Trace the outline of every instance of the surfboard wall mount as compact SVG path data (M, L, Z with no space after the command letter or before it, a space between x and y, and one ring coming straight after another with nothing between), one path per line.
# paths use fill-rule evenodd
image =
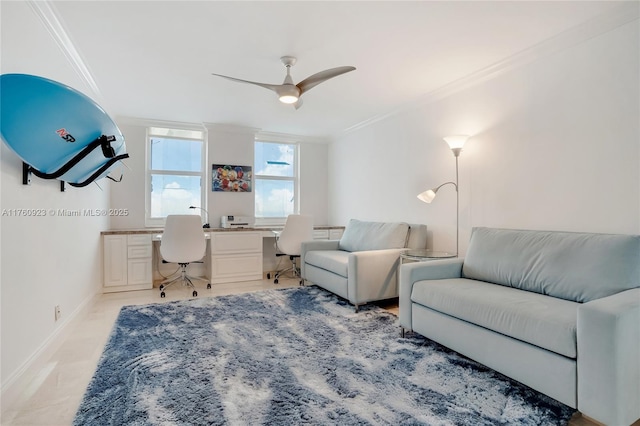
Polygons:
M118 162L130 156L126 153L124 137L115 123L103 109L91 99L77 90L58 82L41 77L25 74L1 74L0 79L0 136L7 146L13 150L23 162L23 184L29 185L33 175L43 179L57 179L61 181L60 188L64 192L66 184L76 187L84 187L97 180L106 177L117 182L121 180L109 176L110 171Z
M24 162L21 164L23 165L22 169L23 175L23 185L30 185L31 183L32 167L26 163ZM60 181L60 190L61 192L65 192L65 183L64 181Z
M121 182L122 176L116 179L108 175L104 175L115 163L129 157L127 153L116 155L116 151L110 144L116 140L116 136L111 136L102 135L87 145L78 153L57 170L49 173L43 172L37 169L23 161L23 185L30 185L32 174L43 179L58 179L62 177L77 165L99 147L101 148L103 157L109 159L85 179L78 182L66 182L73 187L83 187L88 185L101 177L105 177L116 182ZM65 181L61 180L60 191L65 192Z

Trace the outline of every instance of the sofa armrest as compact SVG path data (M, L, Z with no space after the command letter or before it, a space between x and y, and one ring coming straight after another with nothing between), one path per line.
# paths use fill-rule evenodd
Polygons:
M305 276L305 257L306 253L310 251L321 250L339 250L339 240L314 240L312 241L308 241L302 242L301 246L300 263L301 276L304 280Z
M420 262L415 262L401 265L399 275L399 320L402 327L408 330L412 330L412 309L411 294L414 283L422 280L437 279L460 278L462 274L463 259L459 258Z
M577 318L577 335L578 409L584 414L602 423L613 425L629 425L640 417L640 334L640 287L582 304L578 307Z
M380 250L375 250L351 252L348 259L348 298L351 303L355 305L383 299L397 297L397 278L396 274L401 252L406 249L382 249Z

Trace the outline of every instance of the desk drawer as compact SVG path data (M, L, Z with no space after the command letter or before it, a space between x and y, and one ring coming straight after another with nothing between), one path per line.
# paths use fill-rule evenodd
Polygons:
M128 259L139 258L148 258L152 257L152 248L151 244L147 245L140 245L128 246Z
M329 230L325 229L321 229L319 230L314 230L313 233L313 239L316 240L327 240L329 237Z
M260 253L237 255L226 255L212 256L211 261L211 283L214 284L230 282L234 282L252 280L258 280L262 279L262 275L263 257L261 251Z
M152 235L150 234L133 234L131 235L127 235L127 243L129 246L134 245L150 245L152 241Z
M262 236L261 232L231 231L233 232L212 232L210 241L211 247L211 254L215 255L219 254L223 255L228 254L253 253L259 252L261 256L262 250Z
M344 229L332 229L330 230L329 231L329 239L332 240L340 240L344 232Z

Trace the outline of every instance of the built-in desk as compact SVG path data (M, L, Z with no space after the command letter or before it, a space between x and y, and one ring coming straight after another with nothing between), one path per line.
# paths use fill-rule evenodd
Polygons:
M159 267L156 242L161 240L163 229L130 229L102 231L103 245L103 292L112 292L148 289L153 287L154 273ZM262 279L266 254L273 256L274 252L266 253L264 238L274 238L274 232L283 228L273 228L257 227L255 228L202 228L208 241L203 263L204 269L203 273L214 284ZM340 239L345 228L341 226L314 226L314 239ZM159 277L158 271L155 278Z

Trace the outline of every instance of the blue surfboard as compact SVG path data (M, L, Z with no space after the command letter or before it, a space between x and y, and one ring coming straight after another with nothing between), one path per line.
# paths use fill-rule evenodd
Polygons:
M117 126L104 110L90 98L75 89L55 81L36 76L24 74L2 74L0 78L0 135L7 145L28 165L36 176L48 179L58 179L74 186L84 186L98 179L105 177L118 161L128 157L124 137Z

